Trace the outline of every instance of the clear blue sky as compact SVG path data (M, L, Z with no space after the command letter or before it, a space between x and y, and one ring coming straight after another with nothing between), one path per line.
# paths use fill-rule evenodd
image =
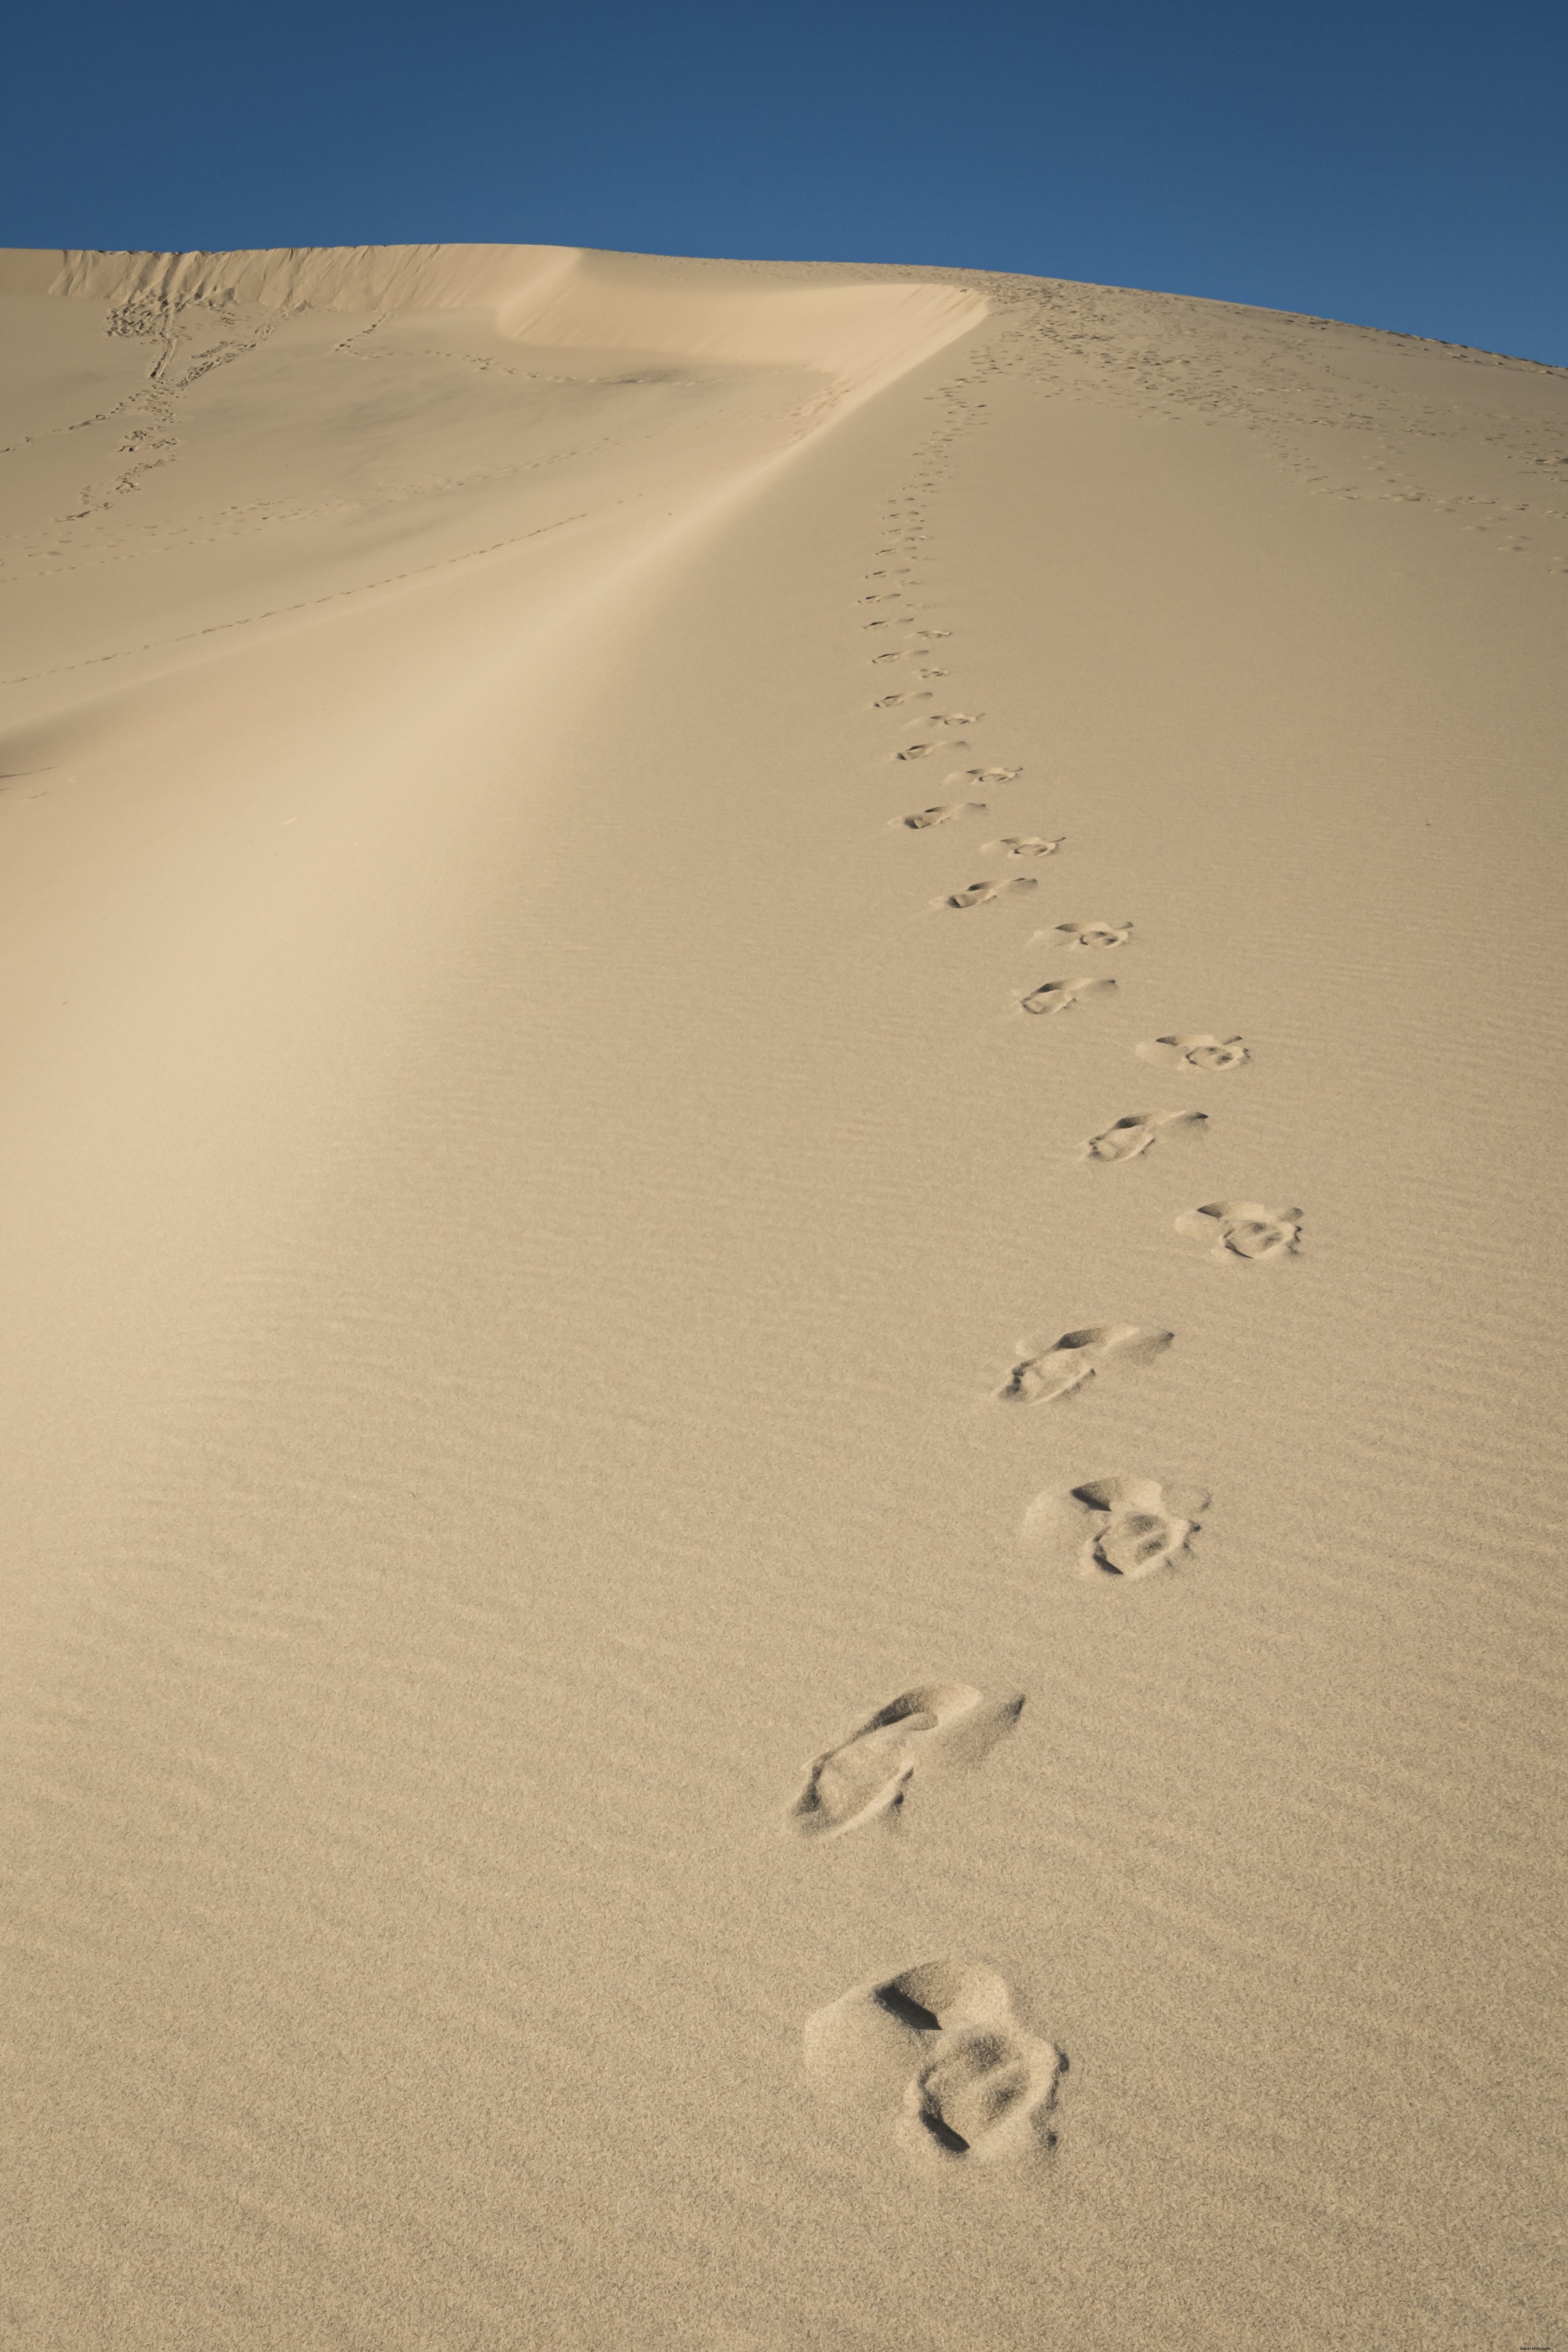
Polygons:
M0 116L0 243L170 248L467 239L580 244L668 253L967 265L1185 292L1324 314L1568 364L1568 0L1333 0L1319 8L1218 0L1015 5L990 0L667 0L365 5L356 0L67 5L33 0L6 37Z

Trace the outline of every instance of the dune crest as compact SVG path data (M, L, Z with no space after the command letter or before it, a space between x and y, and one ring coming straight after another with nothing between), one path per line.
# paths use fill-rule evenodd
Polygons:
M217 253L0 252L0 294L26 292L166 310L187 304L254 307L267 312L324 311L359 315L461 310L488 314L503 338L566 349L689 354L734 365L805 367L821 371L851 393L872 390L984 317L985 299L960 286L921 280L879 282L870 274L838 284L829 268L793 275L761 265L689 261L545 246L442 245Z

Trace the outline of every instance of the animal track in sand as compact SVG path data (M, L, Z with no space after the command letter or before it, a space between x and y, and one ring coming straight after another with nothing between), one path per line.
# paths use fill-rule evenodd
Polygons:
M1084 999L1108 992L1116 986L1115 981L1108 976L1083 976L1045 981L1019 1000L1020 1009L1026 1013L1041 1016L1070 1009Z
M806 1783L787 1814L788 1826L800 1836L828 1839L902 1807L912 1780L941 1768L977 1764L1016 1725L1026 1702L1021 1693L989 1696L967 1684L944 1684L913 1687L881 1708L846 1739L816 1758L807 1769Z
M1159 1066L1192 1069L1205 1073L1223 1071L1240 1066L1250 1060L1248 1050L1240 1035L1223 1040L1206 1032L1189 1034L1173 1034L1141 1044L1134 1049L1140 1057Z
M1051 838L1037 836L1006 836L984 845L984 855L1005 855L1015 858L1036 857L1054 855L1062 845L1065 836Z
M1098 1370L1113 1357L1125 1362L1150 1362L1173 1343L1173 1332L1147 1327L1107 1323L1067 1332L1049 1345L1026 1338L1018 1341L1018 1359L1003 1386L994 1392L1001 1402L1026 1403L1059 1401L1079 1391L1094 1378Z
M910 814L902 818L890 821L892 827L920 830L952 821L961 815L971 813L984 813L986 804L977 802L963 802L935 806Z
M1174 1223L1179 1233L1211 1243L1210 1255L1222 1259L1231 1255L1254 1262L1292 1255L1300 1250L1303 1213L1300 1208L1270 1209L1256 1202L1230 1201L1208 1203L1179 1216Z
M1065 937L1073 948L1090 949L1114 948L1126 943L1133 927L1131 921L1117 923L1096 921L1085 924L1074 919L1054 926L1057 935Z
M1097 1160L1112 1162L1129 1160L1149 1151L1160 1133L1176 1129L1195 1133L1206 1124L1206 1114L1201 1112L1155 1111L1125 1116L1089 1142L1089 1155Z
M1025 1513L1023 1540L1049 1550L1084 1577L1139 1580L1180 1559L1199 1530L1211 1498L1204 1488L1167 1486L1146 1475L1091 1480L1063 1493L1048 1491L1037 1496Z
M980 880L932 902L935 907L963 910L993 901L1005 895L1038 887L1034 877L1016 876L1009 878Z
M859 1987L812 2015L804 2031L804 2060L821 2087L866 2119L887 2127L912 2157L936 2163L991 2163L1042 2153L1055 2143L1048 2121L1068 2062L1061 2051L1020 2024L1007 1981L987 1963L942 1958Z

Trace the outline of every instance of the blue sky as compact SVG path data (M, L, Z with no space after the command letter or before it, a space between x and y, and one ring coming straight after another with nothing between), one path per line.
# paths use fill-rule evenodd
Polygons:
M1173 290L1350 319L1568 364L1568 5L1363 0L1312 8L1215 1L1020 6L983 0L804 0L784 9L748 0L590 0L548 7L452 0L440 8L274 0L263 10L155 0L44 8L37 2L8 36L0 116L0 243L174 248L468 239L582 244L658 252L966 265Z

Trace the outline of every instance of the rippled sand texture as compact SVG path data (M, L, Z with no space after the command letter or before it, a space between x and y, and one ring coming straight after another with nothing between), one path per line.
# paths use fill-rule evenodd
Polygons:
M0 746L7 1916L0 2332L23 2352L1471 2352L1553 2340L1558 2078L1562 1556L1552 1403L1563 1323L1562 1094L1568 377L1535 365L1304 319L1039 280L477 248L216 257L13 255L5 259Z

